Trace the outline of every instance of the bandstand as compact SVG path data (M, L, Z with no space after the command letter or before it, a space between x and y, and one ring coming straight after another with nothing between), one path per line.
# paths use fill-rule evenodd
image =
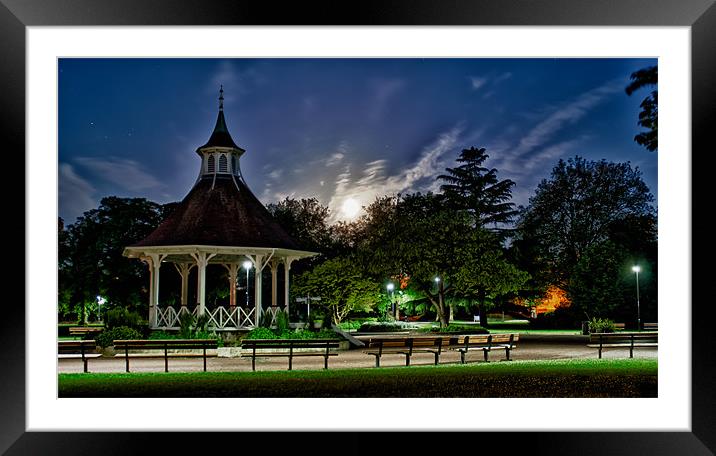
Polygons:
M218 331L249 329L257 326L261 318L268 312L274 320L278 309L278 281L279 269L283 270L283 301L285 312L289 310L289 275L292 262L319 254L303 250L273 218L268 211L249 189L241 173L240 158L246 151L236 145L228 132L223 110L223 87L220 92L219 112L215 127L207 143L196 150L202 161L198 178L193 187L176 209L146 238L124 249L124 256L140 259L148 265L150 273L149 302L149 324L152 329L179 329L180 314L207 315L209 327ZM229 306L220 305L209 309L206 302L206 268L214 264L223 266L228 271L229 293ZM171 264L181 278L181 300L178 306L163 304L159 291L160 269ZM237 282L242 264L249 261L254 273L254 304L251 308L237 304ZM270 304L262 299L262 275L267 267L271 273L271 291ZM192 268L196 268L196 302L189 304L189 278Z

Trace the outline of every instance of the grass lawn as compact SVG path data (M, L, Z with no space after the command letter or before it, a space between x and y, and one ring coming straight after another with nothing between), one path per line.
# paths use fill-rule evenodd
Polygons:
M657 360L639 359L595 360L584 360L517 361L452 365L293 371L100 374L96 373L59 374L59 397L657 397Z

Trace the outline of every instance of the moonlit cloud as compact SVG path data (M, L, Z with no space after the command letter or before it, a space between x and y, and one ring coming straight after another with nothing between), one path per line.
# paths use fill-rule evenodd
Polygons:
M477 90L484 86L487 82L487 78L481 77L470 77L471 86L472 90Z
M347 200L355 200L362 206L368 206L376 197L406 192L436 190L435 176L444 170L446 161L455 159L448 153L455 152L462 129L458 126L441 134L430 144L423 149L417 161L411 166L392 175L386 175L387 159L374 160L365 164L356 176L351 172L351 168L348 164L335 180L336 187L328 203L332 216L332 222L342 219L342 209Z
M58 184L59 212L65 219L66 224L74 223L75 219L80 216L86 211L91 209L97 207L98 203L94 196L96 190L91 184L76 173L72 165L65 163L60 163L58 168L59 180Z
M133 160L123 159L116 157L76 157L75 162L93 173L96 178L109 182L127 191L138 191L158 188L162 185L156 178L145 171L146 165L141 164Z
M623 81L610 81L575 98L566 103L544 119L531 129L519 142L512 152L513 156L520 157L528 153L546 143L553 135L566 126L575 123L583 118L592 109L601 103L610 95L623 91Z

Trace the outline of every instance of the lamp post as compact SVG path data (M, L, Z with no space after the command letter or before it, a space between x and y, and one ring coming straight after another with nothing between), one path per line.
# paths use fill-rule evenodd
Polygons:
M395 313L394 302L393 296L394 284L392 283L388 283L387 285L387 289L390 293L391 307L391 312L393 315L394 317Z
M98 318L101 323L102 320L101 309L101 305L106 302L106 299L101 296L98 295L96 299L97 299L98 307Z
M636 265L632 267L632 271L636 273L636 281L637 303L637 329L641 331L640 314L639 290L639 281L638 279L640 270L640 266Z
M249 272L252 266L252 265L251 261L246 260L243 264L243 266L246 270L246 303L247 309L249 306Z

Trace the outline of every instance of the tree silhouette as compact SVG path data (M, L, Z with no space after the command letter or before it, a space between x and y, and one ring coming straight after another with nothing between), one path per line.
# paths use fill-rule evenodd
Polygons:
M489 156L484 148L471 147L470 149L463 149L456 161L461 165L454 168L446 168L446 174L439 175L438 179L446 182L440 187L446 201L453 209L466 210L473 216L475 227L486 227L493 224L493 230L498 231L498 224L511 223L518 212L515 208L515 204L510 202L512 196L511 192L515 182L509 179L498 180L496 168L488 169L482 165Z
M632 81L625 89L626 93L630 96L636 91L642 88L654 87L654 90L642 101L641 106L642 110L639 114L638 125L647 128L647 131L637 134L633 139L639 144L644 146L650 151L656 151L658 147L658 91L656 88L658 84L658 66L651 66L632 73L630 77Z

